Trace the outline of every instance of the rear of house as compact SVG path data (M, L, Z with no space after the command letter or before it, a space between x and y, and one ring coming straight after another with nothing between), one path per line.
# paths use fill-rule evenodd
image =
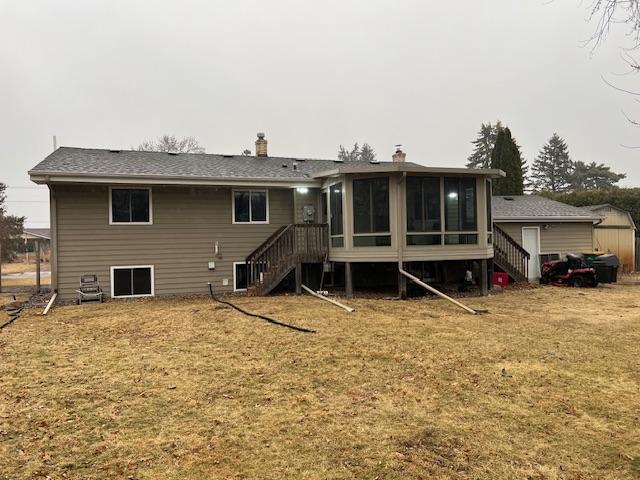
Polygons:
M262 136L256 143L257 157L66 148L59 148L30 171L32 181L49 186L51 210L52 284L63 299L73 299L81 274L95 273L108 296L119 297L207 293L209 282L217 292L249 290L258 294L268 293L295 272L296 288L303 280L313 284L321 277L350 293L373 278L377 283L390 276L399 288L403 288L397 274L399 266L420 274L421 278L458 281L471 268L483 290L487 288L493 254L490 214L491 178L504 174L500 171L426 167L405 161L403 152L397 151L393 162L368 163L267 156L266 141Z
M504 232L526 251L529 255L527 262L527 278L532 281L539 279L541 265L546 261L560 258L569 253L583 253L592 251L594 244L594 224L601 222L601 217L595 213L583 208L576 207L535 195L523 195L519 196L493 196L493 215L494 225L497 232Z

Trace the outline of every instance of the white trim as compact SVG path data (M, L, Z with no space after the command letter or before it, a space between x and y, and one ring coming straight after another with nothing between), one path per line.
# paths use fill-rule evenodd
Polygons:
M493 223L560 223L577 222L594 223L601 219L585 217L564 217L560 216L550 217L545 217L541 216L537 217L533 216L521 217L498 217L494 215L493 218Z
M269 189L243 188L235 188L231 190L231 200L232 220L232 224L242 225L257 224L270 224L269 193ZM251 195L249 196L250 200L249 205L249 221L245 222L240 221L236 221L235 216L235 192L248 192L250 193L255 192L266 193L266 221L251 221Z
M241 264L242 264L246 265L246 261L242 261L238 262L233 262L233 291L236 292L243 292L247 291L247 288L237 288L236 285L236 265ZM248 271L247 273L247 282L248 280Z
M115 266L110 266L110 288L111 298L135 298L150 297L155 296L155 278L154 265L119 265ZM138 268L149 268L151 271L150 279L151 281L151 294L130 295L126 295L114 296L114 270L119 269L136 269Z
M46 173L29 173L31 181L38 184L61 183L87 183L129 185L150 184L173 185L208 186L248 186L261 188L272 187L296 187L300 186L315 187L321 187L321 180L293 178L240 178L236 179L227 177L190 177L186 178L154 175L149 176L139 175L109 175L99 176L93 175Z
M110 185L108 189L108 215L109 225L153 225L153 211L152 204L153 206L152 195L152 187L140 186L123 188L119 186L114 186L116 187ZM114 188L120 190L148 190L149 194L149 222L114 222L112 212L112 191Z

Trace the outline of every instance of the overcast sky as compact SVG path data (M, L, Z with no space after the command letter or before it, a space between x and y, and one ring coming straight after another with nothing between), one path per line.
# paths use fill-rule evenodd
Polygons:
M586 12L578 0L471 0L461 1L393 0L283 1L279 0L175 1L0 1L0 181L8 184L9 213L27 215L27 226L48 226L47 189L30 184L26 171L50 153L54 133L62 146L126 148L164 133L195 136L212 153L238 153L244 148L254 149L255 132L266 131L270 155L335 158L339 144L369 141L382 160L390 159L395 144L403 144L409 161L436 166L463 166L481 122L500 120L509 125L529 162L555 130L567 140L574 160L603 162L629 175L624 185L640 185L640 171L635 162L640 150L622 148L621 144L640 146L640 131L623 119L622 110L640 115L631 98L603 84L602 74L626 88L634 88L640 78L613 76L624 71L619 49L624 43L623 31L613 36L593 55L581 45L595 27L585 22Z

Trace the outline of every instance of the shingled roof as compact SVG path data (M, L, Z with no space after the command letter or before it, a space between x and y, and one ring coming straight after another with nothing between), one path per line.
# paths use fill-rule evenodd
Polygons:
M537 195L521 195L519 196L494 196L492 200L492 212L494 220L498 221L503 220L516 221L514 220L533 221L537 220L544 221L557 221L561 220L572 221L593 221L601 219L602 217L587 209L572 206Z
M201 178L258 179L310 179L312 174L331 168L337 162L330 160L276 157L262 157L233 155L180 153L176 154L157 152L60 147L29 171L30 175L112 176L144 177Z

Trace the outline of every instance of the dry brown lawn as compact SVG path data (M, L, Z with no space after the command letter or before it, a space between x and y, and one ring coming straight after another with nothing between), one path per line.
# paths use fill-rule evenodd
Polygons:
M44 478L206 479L628 479L640 477L640 286L628 286L580 290L549 287L512 292L466 302L489 310L488 314L472 317L439 300L391 301L360 299L349 302L357 309L352 315L311 297L237 298L233 300L251 310L317 329L317 334L298 333L253 319L205 299L125 302L55 308L46 318L31 312L0 333L0 479Z

